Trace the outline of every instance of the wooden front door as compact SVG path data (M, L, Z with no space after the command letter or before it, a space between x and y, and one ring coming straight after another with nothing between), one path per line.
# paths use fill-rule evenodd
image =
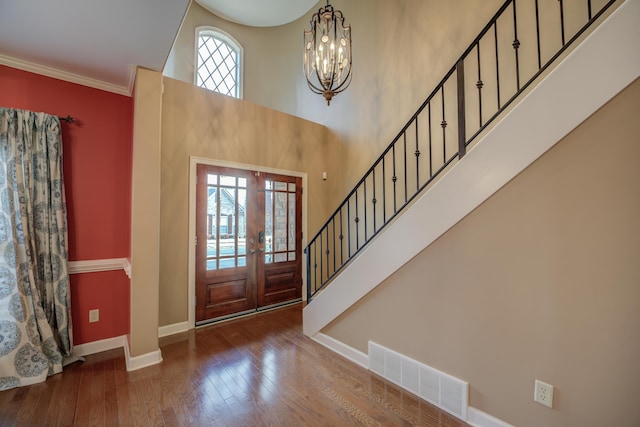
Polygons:
M302 178L271 174L263 174L260 183L264 202L263 217L260 221L264 226L264 242L260 244L260 250L264 250L264 256L260 258L258 273L258 308L262 308L301 298L302 280L302 217L301 213L302 201Z
M207 165L197 165L196 210L196 324L246 313L301 298L302 285L301 266L301 178L292 177Z

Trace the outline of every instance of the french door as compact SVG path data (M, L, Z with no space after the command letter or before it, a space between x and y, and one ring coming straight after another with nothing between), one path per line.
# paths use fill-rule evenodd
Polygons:
M246 313L300 299L302 288L302 196L301 178L253 171L199 164L197 168L196 209L196 323L201 324L209 321Z

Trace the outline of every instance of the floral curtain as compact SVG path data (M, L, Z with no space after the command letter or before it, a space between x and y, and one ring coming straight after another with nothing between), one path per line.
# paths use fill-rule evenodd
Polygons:
M14 109L0 108L0 390L41 382L49 375L61 372L64 358L70 356L72 347L71 337L69 281L68 273L66 208L63 181L60 121L56 116Z

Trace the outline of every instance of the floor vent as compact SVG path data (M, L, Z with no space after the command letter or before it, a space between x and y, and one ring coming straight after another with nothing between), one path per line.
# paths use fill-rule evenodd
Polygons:
M369 340L369 369L388 380L433 404L462 420L467 420L468 390L468 383L435 369L373 342Z

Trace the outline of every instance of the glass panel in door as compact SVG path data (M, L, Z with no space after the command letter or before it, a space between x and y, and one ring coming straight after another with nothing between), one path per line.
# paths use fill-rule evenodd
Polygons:
M196 324L256 309L256 256L249 252L247 246L247 234L257 234L256 217L258 202L256 180L252 172L248 171L204 165L197 166L196 208Z
M264 254L261 258L264 262L264 268L258 273L258 306L262 307L274 305L300 298L302 285L301 266L301 257L297 254L301 249L301 178L272 174L264 174L264 227L265 233Z

